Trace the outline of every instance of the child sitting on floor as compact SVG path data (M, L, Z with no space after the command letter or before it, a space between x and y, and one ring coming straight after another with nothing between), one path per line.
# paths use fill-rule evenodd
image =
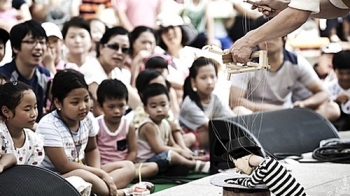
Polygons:
M136 161L137 149L137 143L134 126L130 123L124 115L128 101L128 92L126 86L120 81L116 79L107 79L100 84L97 90L97 101L104 114L98 117L97 120L100 128L97 137L97 144L100 151L101 163L105 164L117 161L125 160ZM141 172L143 178L151 177L157 174L158 170L157 164L153 163L146 163L142 165ZM135 170L135 178L138 178L138 170ZM135 168L139 168L139 164L135 164Z
M134 165L129 161L122 161L100 165L100 159L99 152L96 141L96 136L98 132L98 125L94 118L90 112L90 101L88 87L82 74L74 70L67 69L62 71L58 71L53 80L52 87L53 111L44 116L40 121L37 128L37 132L44 135L44 145L46 156L41 166L59 173L63 177L77 176L82 178L83 180L92 184L92 192L100 196L107 196L124 195L122 188L126 187L134 178Z
M144 121L137 130L138 144L138 155L137 157L139 162L156 162L160 173L167 171L171 165L186 165L189 169L193 169L197 172L208 173L210 167L210 163L191 159L189 153L180 147L176 146L171 132L171 128L168 121L164 118L167 116L169 108L169 97L167 88L163 85L155 83L147 86L145 88L142 92L142 101L146 112L149 116Z
M37 108L36 97L31 87L19 81L5 83L0 86L0 106L1 110L0 114L2 122L0 124L0 144L1 148L0 153L0 174L3 169L15 164L38 165L43 161L44 157L43 140L39 135L30 130L34 126L38 113Z
M182 130L179 124L177 119L174 115L170 108L166 117L171 126L172 134L175 140L176 144L177 144L189 153L193 152L189 149L195 142L195 138L194 134L181 134ZM155 70L149 69L145 69L139 74L136 80L136 87L138 91L140 97L142 97L142 91L147 85L155 83L161 84L169 90L166 80L160 72ZM136 130L144 120L148 118L148 114L144 111L144 107L142 104L135 108L134 112L133 125L135 126ZM170 100L173 98L169 93Z

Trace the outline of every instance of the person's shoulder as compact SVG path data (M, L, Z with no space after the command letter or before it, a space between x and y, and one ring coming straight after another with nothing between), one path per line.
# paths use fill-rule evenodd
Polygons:
M54 112L55 114L55 111L51 111L53 112L48 113L41 118L38 124L38 129L43 126L47 127L48 126L53 127L57 127L57 123L59 122L58 118L56 118Z
M10 77L11 74L14 70L15 72L16 67L15 63L12 61L8 63L7 63L2 66L0 66L0 72L4 74L8 77Z
M7 129L7 127L5 123L5 122L1 122L0 125L0 136L1 138Z
M31 130L26 128L24 128L24 131L28 137L28 139L32 141L43 140L43 139L42 135Z
M295 53L291 51L284 49L283 52L284 57L284 61L285 63L288 62L293 65L298 65L298 55Z
M90 129L92 127L98 126L98 122L96 118L94 116L92 112L88 112L87 116L81 121L81 123L87 125L88 129Z
M45 76L50 77L51 75L49 70L44 67L40 66L37 66L37 70L38 70L40 74L44 74Z

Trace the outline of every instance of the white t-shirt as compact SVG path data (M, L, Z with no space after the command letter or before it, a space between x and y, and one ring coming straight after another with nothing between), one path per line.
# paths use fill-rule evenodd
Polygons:
M246 98L251 101L257 103L265 103L279 105L289 108L292 107L292 103L291 99L294 88L300 83L306 86L317 80L319 80L317 75L307 60L301 56L285 50L284 53L284 61L282 65L277 72L273 72L262 70L254 72L235 74L231 75L231 85L240 89L246 91Z
M338 80L333 80L333 81L328 83L327 85L327 89L329 93L331 96L331 100L333 100L334 101L340 94L345 93L350 93L350 89L344 89L339 85ZM340 104L340 107L343 112L347 114L349 114L350 112L350 102L349 99L346 103Z
M43 117L38 124L36 132L42 134L44 137L44 147L62 147L69 161L78 162L83 160L85 156L84 151L87 145L89 137L94 137L97 135L99 128L96 120L90 112L85 119L80 122L80 126L77 132L71 132L63 122L58 115L56 110L48 114ZM51 170L56 171L54 166L51 162L47 155L41 165L43 167Z
M318 13L320 10L320 0L291 0L288 6L292 8L298 9L301 10L310 11L314 13Z
M102 66L97 59L95 59L90 63L94 63L88 67L89 69L85 71L84 75L87 83L89 85L95 82L96 83L99 85L103 80L110 79L117 79L121 81L125 84L130 84L131 80L131 75L130 71L124 68L119 68L117 67L112 70L109 76L107 75Z
M179 118L180 123L185 127L195 131L201 126L208 122L211 119L228 117L232 117L234 115L233 111L229 108L229 106L221 101L217 95L213 94L212 93L210 102L207 104L202 104L204 111L203 111L197 106L195 102L190 99L188 95L183 102L181 106Z
M1 148L0 152L7 153L11 153L15 155L17 159L17 164L20 165L40 165L43 160L45 156L43 146L43 141L42 137L38 133L34 133L34 132L28 129L23 129L25 134L25 141L22 147L17 149L14 145L12 138L6 125L3 121L1 124L0 122L0 144Z

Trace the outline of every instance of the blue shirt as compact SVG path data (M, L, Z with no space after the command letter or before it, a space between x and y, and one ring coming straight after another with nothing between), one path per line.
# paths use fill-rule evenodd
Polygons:
M28 80L21 75L18 70L14 60L9 63L6 64L1 67L0 68L0 73L2 73L7 76L10 80L11 81L20 81L27 84L32 87L33 90L36 95L37 101L38 113L37 122L40 120L43 115L43 112L45 104L44 102L46 99L45 100L46 93L48 86L48 82L50 79L50 73L47 69L40 66L37 66L35 70L34 76L30 79Z

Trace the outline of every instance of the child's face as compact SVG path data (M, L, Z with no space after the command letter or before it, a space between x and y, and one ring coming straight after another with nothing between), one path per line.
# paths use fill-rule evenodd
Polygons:
M99 42L105 32L106 28L104 24L100 21L96 20L92 20L94 21L91 21L90 25L91 33L92 40L95 42Z
M169 109L169 101L166 95L165 94L161 94L153 97L148 98L147 103L146 107L145 105L145 109L146 113L148 113L150 118L157 123L159 123L167 116Z
M37 102L35 94L32 90L27 90L22 93L22 98L19 104L15 109L14 114L13 112L9 112L9 118L8 123L20 129L25 128L32 129L34 126L38 113L37 106Z
M211 94L213 91L215 87L217 79L214 66L210 64L208 64L208 65L200 67L198 70L197 77L196 75L195 79L192 79L192 83L197 89L197 93L200 93L207 96Z
M336 69L335 71L338 81L339 85L344 89L346 90L350 88L350 69Z
M56 98L54 102L56 104L55 105L61 113L61 117L65 120L76 121L80 121L84 119L87 115L90 110L90 98L87 89L83 88L77 88L68 93L67 97L63 98L63 103L60 103Z
M333 64L332 62L333 54L323 54L318 58L318 62L317 71L320 73L317 73L321 75L328 74L333 68Z
M110 123L114 124L119 123L124 114L126 109L127 103L125 99L106 99L102 106L102 109L104 113L105 119L107 121Z
M156 43L155 36L150 32L142 32L139 37L134 42L132 47L133 47L134 54L137 55L141 50L145 50L151 52L154 50Z
M54 49L55 53L56 53L56 57L59 58L61 56L62 46L63 42L62 44L62 40L55 36L50 36L48 39L49 44L47 45L51 48Z
M173 47L181 45L182 37L182 35L181 28L177 26L173 27L168 27L163 29L161 33L161 38L167 47Z
M5 55L5 45L4 42L3 44L1 40L0 42L0 63L2 61Z
M82 28L74 27L70 27L67 32L67 34L64 41L65 41L65 44L69 50L69 53L76 54L87 54L89 51L91 47L92 43L90 35L88 31Z

